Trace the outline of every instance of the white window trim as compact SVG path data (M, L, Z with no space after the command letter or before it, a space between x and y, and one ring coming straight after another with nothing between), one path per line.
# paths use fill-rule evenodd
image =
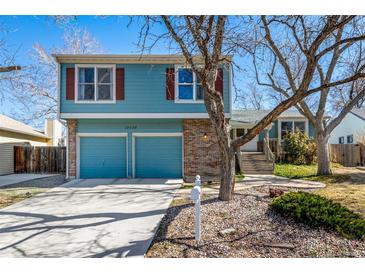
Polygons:
M135 162L136 158L135 153L135 138L140 137L181 137L182 155L182 178L184 178L184 146L183 133L178 132L176 133L132 133L132 178L135 178Z
M282 128L281 125L282 122L292 122L292 126L294 129L294 122L305 122L305 132L304 132L308 137L309 135L309 123L308 119L296 118L280 118L282 119L278 119L278 140L283 141L281 131Z
M126 178L128 178L128 133L77 133L76 136L76 179L80 179L80 138L85 137L102 137L100 138L107 137L117 137L126 138Z
M199 104L204 104L204 100L196 100L196 83L197 85L196 77L196 73L192 71L193 75L193 84L192 82L193 88L193 99L179 99L179 86L178 77L179 69L184 68L191 69L191 67L182 65L175 65L175 103L180 103ZM186 84L189 85L191 84Z
M76 64L75 67L75 100L74 102L78 104L115 104L116 102L116 65L110 64ZM89 68L93 67L95 70L94 77L94 81L95 93L94 100L78 100L79 75L78 69L81 68L86 68L84 67ZM112 75L113 79L112 86L112 100L97 100L97 95L98 91L97 86L97 68L111 68L112 70Z

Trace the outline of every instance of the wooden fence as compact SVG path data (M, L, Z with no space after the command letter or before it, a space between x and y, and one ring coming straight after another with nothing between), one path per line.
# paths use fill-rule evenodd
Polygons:
M331 161L333 162L342 164L344 166L348 167L352 167L356 166L363 165L365 164L365 151L357 144L332 144L330 145L330 149Z
M14 172L17 173L65 173L66 169L66 147L43 147L21 146L14 146Z
M344 166L349 167L361 166L365 166L365 148L357 144L330 144L330 156L332 162L339 163ZM280 155L278 155L279 151L278 143L276 139L272 140L270 138L270 147L272 151L276 156L276 158L279 162L279 160L285 158L285 152L280 150ZM257 141L257 148L259 152L263 152L263 141Z

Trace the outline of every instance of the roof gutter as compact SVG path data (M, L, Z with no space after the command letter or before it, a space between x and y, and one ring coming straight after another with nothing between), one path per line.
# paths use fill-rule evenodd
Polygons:
M126 64L187 64L186 58L182 55L129 55L107 54L52 54L53 58L55 59L57 63L114 63L116 62ZM203 63L204 59L202 56L194 56L193 59L194 62ZM222 56L223 62L232 62L232 57L230 56Z

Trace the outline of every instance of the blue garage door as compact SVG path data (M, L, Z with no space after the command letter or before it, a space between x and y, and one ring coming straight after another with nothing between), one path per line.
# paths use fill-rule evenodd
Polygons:
M80 178L126 178L126 137L80 137Z
M182 138L178 136L179 137L136 137L135 142L135 178L182 178Z

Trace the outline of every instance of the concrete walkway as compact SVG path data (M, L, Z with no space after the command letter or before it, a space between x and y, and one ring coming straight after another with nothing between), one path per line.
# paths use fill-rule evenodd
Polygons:
M311 181L291 179L274 175L265 175L256 174L252 175L245 175L245 177L242 183L248 186L261 186L265 185L272 186L276 186L294 188L302 188L306 189L323 188L326 186L324 183Z
M182 180L131 180L106 179L102 180L75 180L36 196L0 210L0 257L121 257L144 256L152 240L157 227L172 199L176 191L180 186Z
M240 182L236 182L235 187L235 191L237 191L254 187L263 186L272 186L288 188L311 189L324 188L326 185L323 183L310 181L289 179L288 178L272 175L264 175L256 174L254 175L245 175L244 180ZM220 186L219 183L214 183L207 186L203 186L203 194L214 195L218 195ZM179 189L179 196L186 198L190 198L191 189L189 188Z
M60 174L26 174L20 173L22 174L16 174L4 175L0 176L0 187L9 185L16 184L32 180L44 178L53 176L57 176Z

